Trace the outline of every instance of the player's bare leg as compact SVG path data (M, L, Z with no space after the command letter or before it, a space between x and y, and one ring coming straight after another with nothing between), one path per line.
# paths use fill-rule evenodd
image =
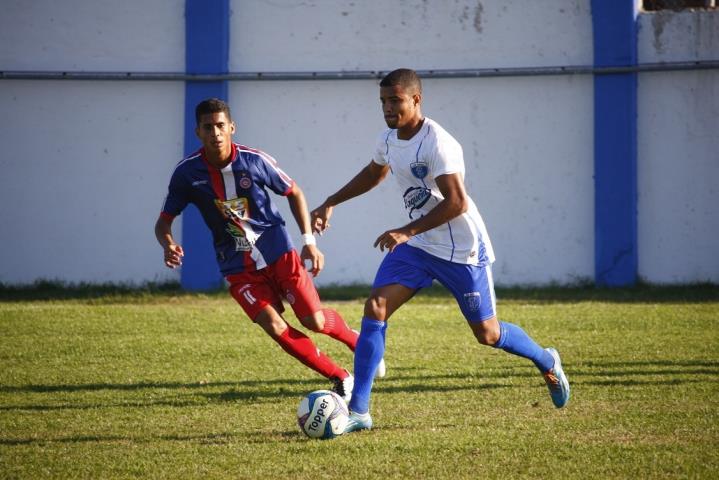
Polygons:
M365 317L385 321L400 307L414 296L416 291L400 284L391 284L374 289L365 303L364 312Z
M486 320L479 322L471 322L469 323L473 333L478 342L483 345L494 346L500 338L500 327L496 315Z

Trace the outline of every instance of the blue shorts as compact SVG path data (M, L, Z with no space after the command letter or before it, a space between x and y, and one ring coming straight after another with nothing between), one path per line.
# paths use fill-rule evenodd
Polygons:
M471 322L484 321L496 315L496 303L491 265L479 266L455 263L441 259L415 247L405 244L401 244L387 254L380 265L373 283L373 289L392 284L400 284L414 290L431 286L435 279L447 288L454 296L465 318Z

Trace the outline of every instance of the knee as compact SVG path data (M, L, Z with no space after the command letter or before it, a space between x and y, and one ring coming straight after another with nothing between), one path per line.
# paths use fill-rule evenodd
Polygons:
M320 332L324 329L325 323L325 319L322 311L318 311L308 316L301 318L300 319L301 324L306 328L312 331L316 332Z
M381 297L374 296L370 296L367 300L365 304L364 311L364 316L370 318L382 321L386 320L387 308L386 299Z
M254 322L260 326L265 332L273 338L279 338L284 333L287 328L287 324L281 316L268 314L268 312L264 311L255 317Z
M480 344L489 346L493 346L497 344L500 338L500 331L499 327L495 328L491 325L485 325L482 323L477 326L478 327L473 327L473 331L476 338Z

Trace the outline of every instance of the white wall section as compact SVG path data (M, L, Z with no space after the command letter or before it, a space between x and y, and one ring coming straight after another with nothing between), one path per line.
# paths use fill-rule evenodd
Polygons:
M178 279L177 273L166 269L152 231L172 170L183 151L184 83L180 81L0 80L0 169L0 283L22 284L44 279L97 283L108 282L137 283ZM467 169L466 184L487 224L496 251L495 278L498 285L573 284L594 279L593 78L590 74L497 78L426 79L424 113L439 122L463 144ZM419 70L593 65L591 2L469 1L283 1L233 0L230 4L230 72L388 71L404 65ZM638 110L639 276L651 283L718 282L719 194L719 70L639 73ZM238 128L235 141L266 150L300 183L312 208L369 162L376 134L384 127L378 97L378 80L257 81L229 82L229 100ZM185 0L66 2L5 0L0 17L0 71L184 72L185 66ZM318 241L328 263L317 284L371 282L382 254L371 245L380 232L407 222L391 177L374 192L336 208L331 230ZM639 62L719 60L719 11L640 13ZM276 198L296 241L300 237L284 198Z

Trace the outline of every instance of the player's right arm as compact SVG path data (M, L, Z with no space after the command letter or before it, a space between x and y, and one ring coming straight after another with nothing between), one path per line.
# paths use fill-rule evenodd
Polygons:
M174 268L179 267L182 263L182 257L184 256L184 252L181 246L175 242L172 233L172 223L175 218L165 214L160 214L155 225L155 235L164 252L164 263L169 268Z
M161 211L154 228L156 238L163 249L164 255L164 262L167 267L173 269L182 265L182 259L184 252L181 246L175 242L172 233L172 224L174 220L184 209L187 205L190 198L188 192L189 185L182 166L192 159L188 158L180 162L176 167L172 174L168 188L168 193L163 204Z
M318 207L311 212L312 226L313 231L321 234L330 226L329 221L334 207L344 202L367 192L379 184L385 178L389 171L389 165L380 165L372 160L360 172L338 191L331 195Z

